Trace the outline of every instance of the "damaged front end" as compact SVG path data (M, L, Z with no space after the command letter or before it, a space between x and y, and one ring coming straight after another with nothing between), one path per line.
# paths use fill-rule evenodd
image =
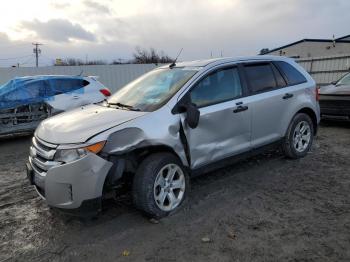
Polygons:
M49 104L55 100L55 95L57 95L59 87L53 76L28 76L26 77L17 77L0 86L0 135L10 135L26 132L32 132L42 120L49 117L54 114L58 113L62 110L56 110Z
M33 103L35 104L22 105L12 108L4 109L0 109L0 135L15 134L17 133L30 132L34 131L35 129L41 121L51 116L52 114L52 108L45 103Z

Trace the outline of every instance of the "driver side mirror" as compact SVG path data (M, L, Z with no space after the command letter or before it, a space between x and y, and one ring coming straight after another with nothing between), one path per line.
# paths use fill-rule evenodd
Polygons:
M194 129L195 128L197 127L199 122L200 112L196 105L192 103L189 103L185 105L184 106L186 113L186 119L185 119L190 128Z
M191 97L187 94L181 100L173 109L172 112L173 114L182 113L186 113L186 117L185 120L190 128L195 129L198 125L200 116L200 112L196 105L191 101Z
M337 83L337 81L332 81L331 83L332 85L336 85Z

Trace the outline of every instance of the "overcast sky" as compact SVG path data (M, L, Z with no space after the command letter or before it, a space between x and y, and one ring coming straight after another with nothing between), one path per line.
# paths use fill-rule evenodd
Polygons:
M305 38L332 38L333 33L336 37L350 34L350 0L183 0L68 0L11 0L1 2L0 31L0 66L9 66L18 62L27 66L34 63L32 42L43 42L40 64L45 65L51 64L53 59L68 57L111 60L120 58L125 59L131 58L136 46L147 48L152 47L174 57L182 47L185 48L179 60L200 59L220 56L222 51L223 56L256 55L262 47L272 48Z

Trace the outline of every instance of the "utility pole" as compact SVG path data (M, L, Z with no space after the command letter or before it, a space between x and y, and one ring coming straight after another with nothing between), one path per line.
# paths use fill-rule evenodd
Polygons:
M33 50L34 55L35 53L36 61L36 67L38 67L39 54L41 54L41 49L37 48L40 47L38 46L43 44L36 42L31 44L35 46L35 48Z

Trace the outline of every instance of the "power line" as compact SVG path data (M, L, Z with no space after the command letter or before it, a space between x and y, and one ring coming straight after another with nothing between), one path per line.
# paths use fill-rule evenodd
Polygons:
M26 43L20 42L22 43L14 43L7 45L8 44L4 45L0 45L0 48L11 48L15 46L17 47L22 46L28 46L29 43L28 42Z
M0 60L12 60L16 59L25 58L33 55L27 55L25 56L16 57L6 58L0 58Z
M31 55L31 57L25 61L18 64L20 65L24 65L29 64L29 61L32 61L34 57Z
M16 65L18 67L20 66L33 64L34 55L30 55L29 58L25 59L22 59L20 62L19 60L15 61L0 61L0 67L9 67L7 66L14 67Z

